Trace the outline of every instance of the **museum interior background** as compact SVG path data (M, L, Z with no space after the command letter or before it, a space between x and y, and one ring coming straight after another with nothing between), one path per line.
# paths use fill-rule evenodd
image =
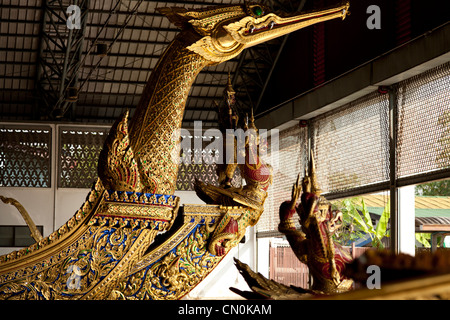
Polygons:
M230 75L239 110L246 112L253 109L258 129L277 129L278 135L268 139L279 139L278 150L268 150L267 161L276 160L273 182L260 220L256 226L248 229L244 239L188 298L237 298L228 287L246 288L246 284L233 266L232 258L236 257L267 277L287 284L308 285L307 269L296 260L287 242L277 228L279 204L290 197L292 184L305 165L311 150L314 156L320 184L327 199L349 212L368 210L371 219L360 225L354 222L353 231L341 235L342 243L351 247L355 257L369 247L379 246L414 255L418 251L450 246L446 236L450 231L450 47L449 4L443 1L389 0L360 0L351 2L350 15L344 20L318 24L249 49L227 62L203 69L190 91L182 127L194 133L194 121L201 121L203 130L217 127L216 103L220 103ZM43 235L48 236L70 218L84 200L97 176L97 159L111 125L127 109L132 116L148 77L166 46L179 30L154 8L164 6L184 6L195 9L207 5L241 3L233 0L207 1L76 1L82 9L81 29L74 29L69 38L62 29L66 28L67 13L59 9L68 7L72 1L5 0L0 6L0 195L15 198L24 206ZM0 255L27 246L33 242L25 223L14 207L0 203ZM203 203L191 188L195 177L213 184L215 180L215 166L203 163L180 166L176 193L183 203ZM327 7L337 1L319 0L281 1L261 1L271 7L289 12ZM391 218L385 230L375 229L379 220L387 210Z

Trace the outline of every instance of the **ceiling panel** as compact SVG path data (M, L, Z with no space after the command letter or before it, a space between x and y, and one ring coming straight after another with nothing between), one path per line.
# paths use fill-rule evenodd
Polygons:
M169 2L147 1L90 1L82 50L78 81L80 88L77 103L69 103L62 118L56 119L38 112L41 101L37 99L38 57L43 58L51 54L58 45L48 40L42 54L38 51L43 39L41 35L41 22L43 15L43 4L41 0L3 0L0 5L0 120L34 120L111 123L123 112L128 109L132 115L151 72L166 47L179 31L167 19L156 11L157 7L178 6L192 8L200 8L210 5L243 3L238 0L213 0L187 1L179 0ZM198 76L192 88L186 104L185 121L184 125L189 126L198 120L204 121L206 126L217 126L217 115L214 101L220 103L230 72L232 79L242 63L240 56L230 61L218 65L205 68ZM111 46L111 50L107 56L101 57L95 54L97 42ZM64 9L70 4L69 0L49 1L55 6L59 5ZM68 32L64 22L57 21L57 30L62 33ZM139 3L136 14L131 13Z

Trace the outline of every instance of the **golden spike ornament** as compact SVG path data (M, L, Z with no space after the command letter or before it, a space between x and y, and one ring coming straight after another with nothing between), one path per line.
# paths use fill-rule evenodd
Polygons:
M128 121L128 112L124 113L112 127L101 152L98 163L98 179L94 182L86 200L72 218L51 234L28 247L0 256L0 299L70 300L97 299L179 299L185 296L209 274L222 260L225 254L241 240L247 227L257 223L265 197L269 180L253 185L250 178L247 188L223 193L223 188L215 192L234 201L194 205L181 205L178 197L174 195L178 169L180 130L186 99L196 77L203 68L234 58L246 48L316 23L339 17L344 18L348 12L348 4L325 10L291 15L276 15L263 5L252 3L240 5L224 5L195 10L180 8L163 8L158 10L181 30L162 55L151 74L132 119Z
M107 189L126 191L135 191L139 192L143 190L143 186L141 181L136 159L133 151L130 147L130 141L128 131L128 117L129 113L127 110L120 119L118 119L111 128L110 133L106 139L105 144L109 148L103 148L99 155L98 166L98 175Z

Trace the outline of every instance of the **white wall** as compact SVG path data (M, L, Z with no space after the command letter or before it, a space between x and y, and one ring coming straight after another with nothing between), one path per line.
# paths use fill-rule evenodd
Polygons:
M180 203L181 205L186 204L204 204L204 201L203 201L198 197L194 191L175 191L175 195L179 197L180 197Z
M269 255L270 249L270 244L271 238L258 238L256 242L257 244L257 271L267 278L269 278L270 264L270 259Z
M0 187L0 195L6 197L13 198L20 202L27 211L35 224L43 226L43 236L46 237L56 230L70 219L82 205L91 189L71 189L59 188L55 190L54 188L31 188L9 187ZM17 209L13 206L0 201L0 225L27 225ZM19 250L21 248L8 248L2 247L0 250L0 255L6 254L15 250Z
M58 188L55 195L55 230L57 229L69 220L81 207L84 203L91 189L87 188L86 189L80 188Z
M3 187L0 190L0 195L10 198L13 198L20 202L24 208L25 208L36 225L43 225L43 237L47 236L53 232L53 188L23 188L17 187L13 188ZM22 225L26 226L25 222L18 210L12 204L5 204L0 201L0 225ZM21 248L10 248L0 247L0 255L5 254Z

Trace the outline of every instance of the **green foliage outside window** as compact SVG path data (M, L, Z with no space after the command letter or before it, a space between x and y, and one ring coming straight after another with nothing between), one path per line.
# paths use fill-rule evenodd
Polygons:
M381 240L385 237L389 237L388 223L390 216L390 203L388 201L378 222L375 227L370 215L370 214L362 197L356 197L337 201L333 201L333 210L340 210L343 214L343 227L341 232L337 236L335 240L342 245L348 245L368 234L371 240L372 246L380 249L385 248Z

